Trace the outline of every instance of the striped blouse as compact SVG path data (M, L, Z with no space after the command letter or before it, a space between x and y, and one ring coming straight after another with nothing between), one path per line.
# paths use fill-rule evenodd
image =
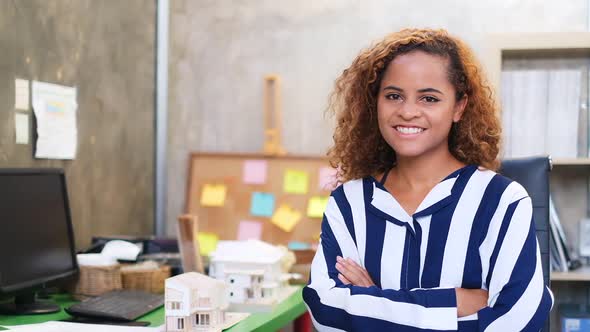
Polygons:
M410 217L380 182L371 177L347 182L333 191L323 218L320 244L312 263L310 281L302 293L317 330L324 331L540 331L553 305L553 297L550 290L544 285L540 256L532 215L531 199L520 184L489 170L482 170L472 164L454 172L434 187ZM457 318L455 289L459 288L486 289L489 293L488 305L474 315ZM352 259L367 270L376 286L364 287L345 285L337 278L336 256Z

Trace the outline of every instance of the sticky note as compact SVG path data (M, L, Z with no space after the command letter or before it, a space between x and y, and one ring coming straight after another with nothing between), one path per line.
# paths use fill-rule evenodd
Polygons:
M298 211L283 203L277 210L272 217L271 221L277 226L283 230L290 233L301 218L301 213Z
M239 223L238 230L237 240L246 240L253 239L260 240L262 235L262 222L244 220Z
M313 218L322 218L328 202L329 198L330 197L313 196L315 197L311 197L308 203L307 213L308 217Z
M319 171L319 177L318 175L319 183L319 189L322 190L332 191L336 188L338 183L337 178L337 170L331 167L322 167Z
M250 211L253 216L271 217L273 213L275 204L275 199L273 194L260 192L254 192L252 196L251 203L251 207Z
M263 160L245 160L243 166L243 182L247 184L263 184L266 182L267 174L267 161Z
M16 144L29 144L29 114L15 113L15 126L16 140Z
M222 207L225 203L227 188L225 185L219 185L205 184L203 188L201 198L201 202L200 200L202 206L213 207Z
M291 170L286 170L284 180L284 191L288 193L301 194L306 194L308 191L308 175L305 171Z
M218 240L219 240L217 235L212 233L200 232L199 231L198 236L200 254L204 256L208 256L211 252L215 251L217 244Z
M292 241L288 243L288 249L291 250L306 250L311 249L311 245L307 243L295 241Z

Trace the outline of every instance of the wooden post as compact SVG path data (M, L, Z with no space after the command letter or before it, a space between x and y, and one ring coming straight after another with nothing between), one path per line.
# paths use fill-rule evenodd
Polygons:
M198 218L194 215L186 214L178 217L178 235L179 247L181 255L183 270L183 272L189 272L193 271L195 272L204 273L198 238Z
M280 92L281 81L279 76L274 74L270 75L267 75L264 80L264 107L265 139L263 153L267 155L286 155L286 150L282 147L281 140L281 127L282 119L281 108L282 102Z

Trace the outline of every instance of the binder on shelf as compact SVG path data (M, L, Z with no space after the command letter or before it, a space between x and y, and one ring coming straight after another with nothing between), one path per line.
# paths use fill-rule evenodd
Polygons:
M551 267L553 271L567 272L578 268L581 266L581 262L577 259L573 258L567 246L567 240L552 198L550 195L549 214L550 214L551 262Z

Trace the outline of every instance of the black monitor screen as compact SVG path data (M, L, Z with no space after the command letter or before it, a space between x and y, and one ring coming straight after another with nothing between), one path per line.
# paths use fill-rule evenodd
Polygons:
M47 170L35 172L0 170L0 290L6 292L32 286L66 276L75 272L77 268L75 260L73 237L64 174L59 170Z

